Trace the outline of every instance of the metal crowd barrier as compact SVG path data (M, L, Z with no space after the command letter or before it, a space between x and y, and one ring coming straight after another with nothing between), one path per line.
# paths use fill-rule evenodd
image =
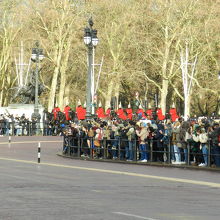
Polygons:
M6 126L0 126L0 136L33 136L38 135L51 136L55 135L53 136L59 135L59 134L62 130L62 128L57 125L56 125L52 127L50 125L40 122L40 123L38 122L34 123L30 122L24 125L20 125L16 123L11 122Z
M196 158L200 158L199 159L202 164L204 161L204 156L208 156L207 163L207 167L211 167L215 162L215 157L218 157L220 160L220 154L215 154L211 151L213 147L210 140L207 144L208 150L207 155L202 153L200 149L195 149L198 150L194 152L192 146L188 143L186 150L180 149L179 153L175 152L170 140L168 145L158 148L156 140L150 140L146 141L147 147L145 151L141 151L140 149L138 140L135 140L133 149L131 150L128 149L129 144L127 139L105 139L101 140L101 144L98 148L91 143L95 143L93 138L84 138L68 136L64 138L63 154L76 158L84 158L104 160L110 160L127 161L135 163L140 162L141 153L147 153L147 157L145 162L156 162L170 164L184 164L189 166L196 164ZM181 161L180 163L175 163L175 153L179 154ZM134 156L132 160L128 160L128 154L132 151ZM118 145L116 147L114 143L116 141L118 141Z

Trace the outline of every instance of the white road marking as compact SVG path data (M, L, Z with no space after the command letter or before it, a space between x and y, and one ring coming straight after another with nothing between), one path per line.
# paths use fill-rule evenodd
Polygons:
M151 220L157 220L159 219L155 219L141 216L130 214L122 212L112 212L115 214L127 216L136 218L140 219Z
M151 175L145 174L128 172L112 170L101 169L95 168L85 167L81 167L68 165L51 163L47 163L43 162L41 165L57 167L63 168L76 169L81 170L98 172L103 173L113 174L124 175L128 176L139 177L149 179L155 179L164 181L177 182L191 184L206 186L211 187L215 187L220 188L220 183L209 182L198 180L194 180L178 178L168 177ZM22 163L31 164L38 164L38 163L34 161L22 160L14 159L10 158L6 158L0 157L0 160L11 161Z

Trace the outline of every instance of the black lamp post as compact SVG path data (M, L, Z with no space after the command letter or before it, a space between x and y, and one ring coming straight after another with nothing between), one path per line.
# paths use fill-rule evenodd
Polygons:
M38 99L39 79L39 62L43 60L44 56L43 53L43 49L40 49L39 46L39 42L37 41L35 45L36 47L32 49L32 51L31 60L36 63L35 76L35 95L34 108L34 112L32 116L32 120L34 117L36 121L37 119L37 127L39 127L39 122L41 117L39 113L39 103Z
M96 47L99 41L99 40L97 37L97 30L93 29L93 21L91 17L88 21L89 27L86 27L84 30L84 42L88 49L88 70L87 83L87 87L86 106L86 118L89 119L91 118L91 113L93 99L92 101L92 71L93 59L93 51L94 47Z
M38 100L38 93L39 81L38 77L39 73L39 62L43 60L44 56L43 53L43 49L40 49L39 46L39 42L37 41L35 45L37 45L35 46L37 47L32 49L32 53L31 60L36 63L35 78L35 94L34 111L35 113L39 113Z

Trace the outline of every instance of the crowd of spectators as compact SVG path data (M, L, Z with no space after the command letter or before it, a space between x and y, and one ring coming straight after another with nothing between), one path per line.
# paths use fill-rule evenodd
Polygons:
M219 123L213 120L204 119L200 120L195 120L183 121L180 117L177 121L173 122L169 119L161 121L157 121L145 118L137 120L117 120L119 119L107 120L93 119L89 121L82 121L79 123L72 123L63 130L62 134L66 140L63 151L64 154L80 155L82 157L87 157L117 159L129 161L136 161L145 162L149 161L158 162L170 162L173 164L188 164L204 167L210 165L220 167L220 130Z
M32 135L36 135L37 131L37 124L38 120L37 119L33 117L30 119L25 116L25 114L24 114L21 116L11 114L1 114L0 117L0 136L6 136L10 135L15 136L22 136L26 135L28 136Z
M89 120L79 120L76 113L66 117L66 115L58 111L56 115L46 112L43 117L42 124L38 127L38 122L36 118L27 118L24 114L20 117L6 114L0 116L0 135L34 135L38 134L47 135L60 135L64 136L63 154L77 155L81 157L103 158L145 162L151 161L154 162L164 162L181 165L182 164L189 164L199 166L213 166L220 167L220 130L219 121L207 118L195 118L185 121L180 117L176 118L174 122L170 117L162 120L156 120L149 116L143 117L134 114L132 119L126 118L125 120L119 117L115 114L105 118L96 117Z

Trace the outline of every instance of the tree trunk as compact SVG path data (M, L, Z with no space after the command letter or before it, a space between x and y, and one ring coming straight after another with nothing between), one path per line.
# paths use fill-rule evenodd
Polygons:
M3 106L4 102L4 101L5 95L4 97L5 91L5 87L4 89L5 85L5 78L3 75L2 80L1 90L0 97L0 107Z
M59 73L60 69L61 57L62 52L61 49L57 48L57 52L56 65L52 79L51 88L49 95L48 107L48 111L51 112L54 107L55 103L54 102L56 93L57 83Z
M162 113L165 114L166 112L166 102L168 90L168 82L169 84L167 77L167 68L169 55L170 49L170 42L168 42L169 33L168 32L168 26L166 26L165 29L165 49L163 62L162 69L162 85L161 94L161 98L160 105L161 103Z
M187 121L190 116L190 96L185 96L184 105L184 120Z
M109 109L107 108L111 107L111 101L113 89L113 86L114 84L112 79L108 85L107 92L105 95L105 109Z
M161 103L160 101L161 105L162 112L165 116L166 112L166 103L168 91L168 85L169 83L167 79L163 79L162 84L161 99Z
M59 107L63 109L65 104L64 102L64 98L66 82L66 71L68 67L68 63L69 57L71 46L71 38L70 36L67 42L67 48L65 48L65 56L63 61L62 64L60 71L61 76L60 83L59 93L58 102Z
M56 92L57 82L58 75L59 71L59 67L56 67L54 71L54 72L51 85L51 89L49 95L48 107L48 111L51 112L54 107L55 103L54 104Z
M65 91L66 79L65 71L63 69L63 73L61 70L60 80L60 84L58 98L58 105L60 108L61 109L65 108L64 107L64 95Z
M70 84L67 84L65 87L64 97L65 95L64 100L64 106L71 104L70 103L70 98L69 100L70 94Z
M120 88L120 78L118 77L117 81L115 83L114 92L114 96L115 96L117 101L116 105L116 109L118 109L119 104L119 100Z

